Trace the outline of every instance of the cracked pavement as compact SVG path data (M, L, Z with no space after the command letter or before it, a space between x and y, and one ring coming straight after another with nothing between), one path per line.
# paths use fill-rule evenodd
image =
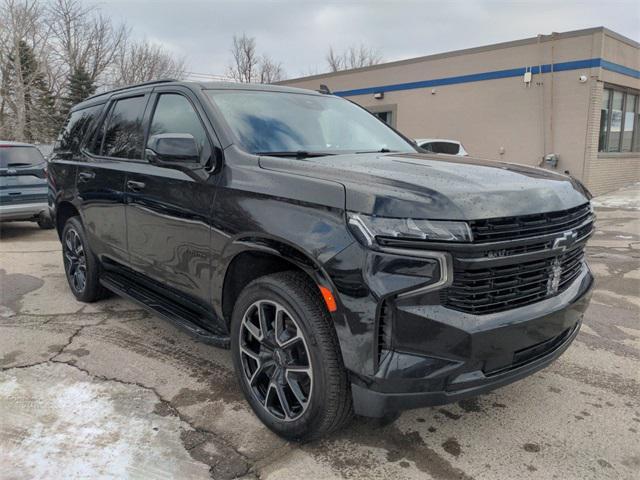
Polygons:
M588 246L588 257L598 283L579 338L555 364L531 377L491 393L453 405L408 411L390 425L359 418L343 431L323 441L300 445L283 441L262 426L243 399L233 373L230 353L198 342L190 336L116 295L94 304L77 303L68 289L62 268L60 246L54 231L43 231L28 223L2 224L0 238L0 477L4 479L46 478L315 479L337 478L394 479L637 478L640 467L640 216L640 185L598 199L598 230Z

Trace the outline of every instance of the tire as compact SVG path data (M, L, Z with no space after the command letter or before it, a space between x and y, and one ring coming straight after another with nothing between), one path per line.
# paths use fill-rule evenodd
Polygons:
M265 425L277 434L289 440L306 441L322 437L343 427L353 415L350 387L339 348L337 337L328 312L315 285L301 272L287 271L260 277L249 284L239 295L232 314L231 335L232 357L240 385L245 397L255 413ZM279 340L276 340L269 328L278 324ZM259 322L259 309L264 313L265 323ZM285 410L281 395L285 397L289 415L285 414ZM258 341L259 336L263 337L262 342ZM280 320L275 322L276 314Z
M42 229L45 230L52 229L54 228L54 224L51 218L48 214L44 213L41 213L37 221L38 226Z
M84 229L79 217L75 216L68 219L63 227L62 236L63 263L67 280L70 288L77 300L88 303L95 302L104 296L104 290L99 281L100 264L97 258L90 249ZM77 271L84 272L81 276Z

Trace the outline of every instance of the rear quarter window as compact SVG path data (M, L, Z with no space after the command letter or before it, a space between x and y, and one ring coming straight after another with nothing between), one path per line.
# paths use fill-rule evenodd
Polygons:
M71 112L59 137L54 150L57 154L69 154L74 155L79 153L88 132L92 128L104 105L100 104Z

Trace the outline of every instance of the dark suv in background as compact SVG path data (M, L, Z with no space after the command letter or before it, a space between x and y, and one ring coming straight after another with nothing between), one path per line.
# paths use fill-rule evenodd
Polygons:
M584 259L584 246L593 229L594 217L587 192L577 180L544 170L453 156L418 153L417 146L357 105L328 94L277 86L159 81L98 95L73 108L50 163L51 204L63 248L64 264L71 290L80 301L97 301L105 288L132 299L215 345L230 348L241 388L257 416L276 433L295 440L318 437L343 426L353 413L382 418L403 409L451 402L504 385L545 367L566 349L578 333L593 279Z
M43 229L53 228L53 224L50 218L47 198L48 192L46 176L47 163L39 149L35 146L30 144L0 140L0 222L13 221L35 221Z

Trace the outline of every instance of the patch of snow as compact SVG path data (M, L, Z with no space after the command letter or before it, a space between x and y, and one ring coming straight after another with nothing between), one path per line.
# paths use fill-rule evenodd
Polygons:
M18 385L16 378L15 377L4 381L0 383L0 398L5 397L10 397L16 389Z
M615 191L596 197L592 200L592 204L597 208L612 208L628 210L640 210L640 183L634 183L636 184L621 188Z
M180 433L191 428L176 417L155 415L154 407L158 401L154 394L135 386L106 381L95 381L85 374L65 365L42 365L31 368L18 370L11 376L0 373L0 424L4 433L0 440L1 478L125 479L130 478L149 478L209 479L209 465L193 460L181 442ZM11 409L1 408L11 403Z

